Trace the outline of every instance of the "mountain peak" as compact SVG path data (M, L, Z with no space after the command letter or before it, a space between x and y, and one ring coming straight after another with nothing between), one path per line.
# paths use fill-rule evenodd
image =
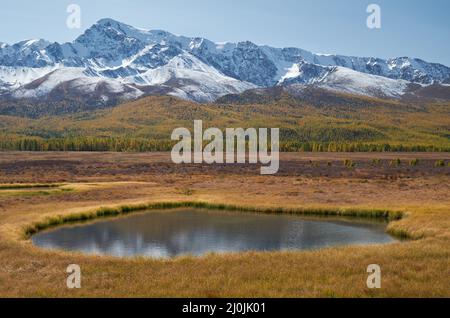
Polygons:
M125 23L109 18L104 18L99 20L74 41L88 45L93 39L96 40L104 39L120 42L119 45L123 45L126 42L140 42L147 45L158 43L164 40L178 38L165 30L148 30L134 27Z
M116 20L111 18L101 18L103 19L99 19L96 23L97 24L103 25L110 24L121 24L122 22Z
M79 52L84 52L84 56L91 58L106 58L109 60L114 60L129 55L133 55L145 47L142 31L134 28L128 25L109 18L105 18L100 20L89 28L73 42L74 45L84 47Z
M122 32L126 32L129 30L138 30L132 26L122 22L109 18L102 18L95 23L89 28L86 31L97 29L97 30L101 29L102 30L111 28Z
M247 40L247 41L238 42L237 45L237 47L242 48L249 48L254 49L258 48L258 44L257 46L256 44L252 42Z
M73 42L64 44L52 43L38 39L23 41L11 46L0 43L0 90L19 96L34 96L62 84L87 83L86 90L95 90L97 83L106 83L110 92L136 91L143 89L139 93L163 92L198 101L209 101L226 93L239 92L250 87L272 87L276 85L324 85L328 88L365 94L384 92L386 96L397 96L404 91L405 82L427 85L450 82L450 68L439 64L428 63L418 59L403 57L387 60L374 57L357 57L337 55L322 55L296 48L278 48L258 45L249 41L234 43L216 43L202 37L188 37L175 35L163 30L144 30L110 18L104 18L97 21ZM46 83L36 91L30 91L31 86ZM10 90L23 87L17 94ZM51 76L46 76L56 69L60 70Z
M52 43L42 39L29 39L16 43L15 45L25 48L35 48L42 49L46 47Z
M103 18L99 20L92 26L110 27L122 29L127 30L129 29L134 30L138 30L139 29L127 24L120 21L115 20L110 18ZM146 31L144 30L140 30L141 31Z
M75 42L86 37L86 35L101 33L108 35L116 34L120 34L128 36L134 36L138 33L146 32L148 31L138 29L132 26L116 20L109 18L104 18L99 20L89 28L81 35L75 40Z

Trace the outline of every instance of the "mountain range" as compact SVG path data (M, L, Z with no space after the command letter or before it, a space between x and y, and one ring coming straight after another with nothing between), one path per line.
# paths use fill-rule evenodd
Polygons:
M52 43L41 39L24 41L11 45L0 43L0 103L44 103L49 105L60 102L80 104L93 108L116 104L148 95L169 95L197 102L213 102L225 95L238 94L246 91L278 87L301 94L302 90L311 87L343 93L394 99L400 99L425 90L434 92L450 86L450 68L442 64L430 63L417 58L403 57L388 59L317 54L298 48L278 48L257 45L251 42L219 43L202 38L195 38L175 35L161 30L142 30L111 19L101 19L71 43Z

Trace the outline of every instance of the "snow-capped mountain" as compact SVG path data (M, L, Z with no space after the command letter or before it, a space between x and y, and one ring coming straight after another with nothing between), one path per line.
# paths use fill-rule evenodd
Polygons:
M294 64L284 76L280 80L281 86L289 86L294 85L299 88L298 84L309 85L338 92L343 92L352 94L381 97L398 98L408 91L411 83L405 80L396 80L380 76L359 72L348 68L337 66L324 66L313 64L303 62L303 63Z
M239 93L251 88L296 85L312 85L332 90L372 96L401 97L413 83L422 86L433 84L450 83L450 68L443 65L405 57L386 60L375 58L366 58L316 54L297 48L275 48L267 46L259 46L251 42L229 43L216 43L206 39L177 36L162 30L142 30L111 19L102 19L71 43L53 43L43 40L28 40L11 45L0 43L0 99L42 98L52 96L64 98L65 94L82 96L93 99L99 103L136 98L151 93L162 93L201 102L212 101L223 95Z

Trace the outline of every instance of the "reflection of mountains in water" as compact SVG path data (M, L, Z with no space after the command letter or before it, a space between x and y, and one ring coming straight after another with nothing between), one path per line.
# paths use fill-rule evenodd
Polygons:
M61 228L50 232L39 234L33 239L36 244L43 247L83 251L89 253L123 256L143 255L158 257L168 257L184 254L200 255L209 252L226 252L258 250L310 249L338 245L373 243L384 243L392 240L384 231L385 225L380 223L345 222L333 219L306 219L291 215L276 215L186 210L158 212L154 211L117 219L97 222L80 226Z

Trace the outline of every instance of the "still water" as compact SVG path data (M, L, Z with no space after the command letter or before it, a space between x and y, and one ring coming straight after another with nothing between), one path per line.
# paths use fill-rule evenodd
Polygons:
M70 251L80 251L85 253L126 257L131 256L145 256L159 258L165 258L188 254L198 256L210 252L220 253L248 251L252 250L263 251L315 249L343 245L355 245L394 242L393 238L385 233L386 223L371 221L350 221L345 219L325 218L308 218L292 215L274 215L189 209L169 211L153 211L73 226L67 226L40 233L32 237L34 244L47 249L60 249Z

